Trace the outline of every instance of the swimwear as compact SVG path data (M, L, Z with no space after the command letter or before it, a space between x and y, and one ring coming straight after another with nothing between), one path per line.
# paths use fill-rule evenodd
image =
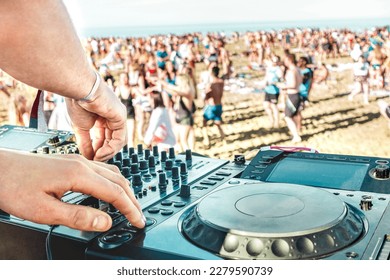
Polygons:
M285 114L286 117L290 117L290 118L295 116L298 114L301 102L301 98L298 92L295 94L287 94L287 98L288 97L286 101Z
M206 121L212 120L213 121L222 121L222 105L207 105L204 110L203 117Z

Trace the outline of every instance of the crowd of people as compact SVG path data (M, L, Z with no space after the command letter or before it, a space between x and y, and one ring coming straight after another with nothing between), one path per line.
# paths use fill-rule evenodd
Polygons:
M269 119L271 127L279 128L283 117L291 134L293 143L301 142L302 112L309 104L311 88L316 84L326 84L330 74L327 59L346 57L351 58L354 86L348 97L352 101L357 94L362 93L364 105L369 103L370 90L388 90L390 75L390 36L388 28L384 27L357 32L346 29L335 30L307 29L288 29L280 31L269 31L247 32L243 34L234 33L230 36L221 33L174 35L159 35L142 38L120 38L112 37L83 39L82 43L90 62L108 85L127 108L128 145L133 146L138 142L146 145L175 146L178 152L195 148L194 115L201 111L203 118L201 124L203 141L206 146L210 145L208 128L211 123L217 127L221 141L226 137L222 128L223 96L225 82L236 75L232 55L225 46L243 39L245 49L241 50L242 59L247 60L249 67L255 71L263 71L264 75L263 85L264 95L263 107ZM57 111L64 112L63 99L52 99L53 93L46 96L48 123L53 110L55 113L49 127L58 129L70 126L69 120L61 118ZM388 118L387 101L381 101L380 108L383 115ZM0 89L8 96L7 86L0 84Z

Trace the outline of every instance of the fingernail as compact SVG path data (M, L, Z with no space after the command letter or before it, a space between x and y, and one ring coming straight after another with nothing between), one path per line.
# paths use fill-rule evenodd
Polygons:
M94 220L92 225L95 230L105 230L107 225L107 221L105 217L103 216L97 216Z
M141 217L144 223L145 226L146 224L146 218L142 212L141 213Z

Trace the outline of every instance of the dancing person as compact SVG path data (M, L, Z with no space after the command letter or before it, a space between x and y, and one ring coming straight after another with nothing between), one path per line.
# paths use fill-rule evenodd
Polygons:
M161 92L153 90L150 94L151 102L150 102L153 109L149 120L149 124L145 134L144 141L145 145L150 148L156 144L160 150L167 150L171 147L174 147L176 143L175 135L174 135L168 110L165 107Z
M296 59L294 54L288 53L285 58L284 63L286 67L285 83L282 87L283 92L282 92L285 96L285 119L290 132L293 135L292 142L295 143L301 142L301 138L299 134L298 128L300 125L298 116L301 100L299 93L299 89L302 82L302 77L301 73L299 69L296 65Z
M211 82L205 92L204 103L205 103L203 115L203 125L202 130L204 141L204 143L207 147L210 144L207 127L208 125L208 121L212 121L217 127L220 135L220 139L224 141L225 134L221 126L222 122L222 100L224 88L224 80L219 77L219 67L214 66L211 71Z
M354 63L353 67L354 83L354 88L351 92L348 97L349 100L352 101L354 97L358 94L363 92L363 101L365 105L369 104L369 95L370 91L369 80L369 64L366 60L363 55L359 57L358 61Z
M125 71L119 74L119 84L115 89L115 93L123 104L126 106L127 116L128 143L129 147L134 147L135 135L135 109L133 103L133 98L134 98L131 85L130 84L128 75Z
M165 81L161 81L162 90L165 90L167 93L172 95L175 101L174 105L175 123L175 131L177 134L177 150L182 152L188 149L194 150L195 142L194 127L194 116L193 116L195 109L194 101L195 95L195 89L191 77L187 74L179 74L176 78L176 84L174 85L170 84Z
M80 151L82 155L47 155L27 153L0 148L0 168L2 172L0 179L0 209L19 218L42 224L59 225L86 231L106 231L111 227L112 221L109 215L95 208L62 202L61 197L68 191L84 193L113 204L134 226L142 228L146 225L140 206L130 189L129 183L120 173L117 167L100 162L112 158L126 143L126 110L114 93L97 75L87 59L63 2L58 0L25 1L14 0L12 1L0 1L0 18L2 18L0 41L0 67L16 79L36 88L58 93L65 97Z
M279 66L280 60L279 56L275 55L271 57L271 63L266 69L265 81L265 85L264 91L265 93L263 105L266 112L270 121L271 126L275 128L279 127L279 111L277 106L279 97L280 91L277 85L282 78L283 74L281 67Z

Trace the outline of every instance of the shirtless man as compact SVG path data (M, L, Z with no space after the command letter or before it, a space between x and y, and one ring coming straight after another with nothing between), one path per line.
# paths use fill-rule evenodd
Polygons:
M222 122L222 99L224 87L224 82L219 76L219 68L216 66L211 69L211 82L209 86L206 90L204 100L205 104L203 116L203 126L202 130L204 139L204 144L209 147L209 140L207 128L207 122L211 120L216 125L218 129L220 134L221 140L223 140L225 136L221 126Z

